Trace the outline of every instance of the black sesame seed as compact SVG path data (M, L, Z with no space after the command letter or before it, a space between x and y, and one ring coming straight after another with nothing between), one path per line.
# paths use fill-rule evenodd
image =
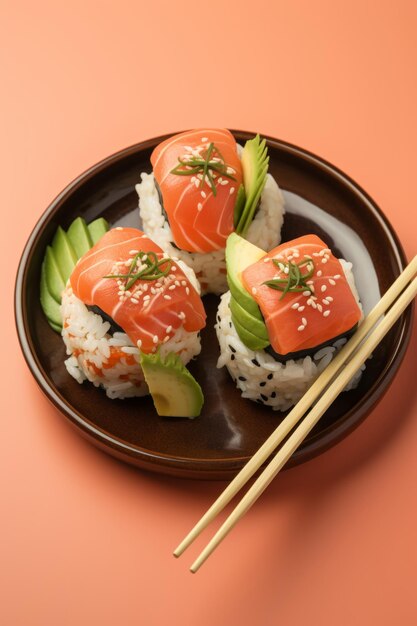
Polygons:
M271 372L269 375L268 373L267 379L270 380L273 378L273 374Z
M256 358L251 360L253 361L252 362L254 365L259 367L260 365Z
M235 355L233 354L231 354L231 360L233 361L235 359Z
M269 398L265 395L263 394L262 393L260 397L265 401L269 400L267 399Z
M275 398L276 397L276 393L274 390L271 394L271 398Z
M236 351L236 349L232 346L229 344L230 351L231 350L234 354Z
M264 381L262 382L260 382L259 385L260 386L262 387L266 385L266 382Z
M232 322L229 322L229 327L232 328Z
M245 382L247 379L243 376L239 376L239 380L243 382Z
M218 315L216 319L219 324L221 323L221 319L219 315Z
M257 402L261 404L264 404L263 400L259 398L257 398L256 401Z

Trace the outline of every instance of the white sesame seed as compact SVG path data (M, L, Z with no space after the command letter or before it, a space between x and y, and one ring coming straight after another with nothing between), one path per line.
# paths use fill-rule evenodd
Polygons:
M137 304L140 302L135 298L133 297L132 296L131 301L132 303Z
M187 286L187 282L186 280L182 280L181 283L182 286Z
M218 179L218 183L221 184L222 184L223 179L221 178L223 177L219 177Z
M302 312L305 308L304 304L302 307L301 305L298 309L299 312Z
M298 302L294 303L291 307L293 309L298 309L299 305L299 303Z
M256 295L257 291L258 290L254 287L253 286L252 290L251 290L253 295Z
M311 300L311 307L312 305L313 309L316 309L317 308L317 304L313 301L315 300Z
M201 196L204 198L206 198L206 194L207 195L205 191L201 191Z
M322 272L323 271L319 270L317 272L317 277L321 277L322 276Z
M170 337L168 334L163 340L163 343L167 343L165 342L169 341Z
M189 296L190 292L188 285L185 289L186 293L187 296L188 294Z
M163 297L165 298L163 299L170 300L171 300L171 296L165 294Z
M285 274L289 274L289 269L288 267L284 267L284 270L283 270Z
M224 185L228 185L229 183L230 182L226 179L225 179L223 180L222 180L220 184L224 186Z
M231 187L229 192L231 196L234 192L235 190L235 189L234 187Z
M204 208L203 207L202 203L198 203L197 206L197 210L200 211Z
M322 311L322 306L319 304L317 304L317 308L321 314Z
M150 295L148 294L144 296L143 300L144 302L150 300Z
M198 188L200 183L200 180L197 178L195 178L194 183L195 187Z
M311 294L311 292L306 290L307 291L305 291L301 294L306 297L309 297Z
M230 174L235 174L236 172L232 167L228 166L227 169L227 173Z
M158 343L159 339L160 338L156 335L154 335L153 338L153 342L154 344Z
M327 310L323 312L323 317L326 317L330 315L330 310Z
M138 254L139 251L137 250L133 250L135 249L131 250L130 249L129 254L134 255Z
M327 289L326 285L322 285L321 288L321 292L325 292Z
M329 306L329 300L328 302L327 298L323 298L325 299L322 299L322 303L327 306L328 304Z
M338 274L334 276L334 279L337 280L341 278L342 277Z
M327 294L326 299L331 302L333 301L333 297L332 297L328 295Z
M300 325L297 329L298 331L302 331L306 328L305 327L304 325Z
M327 258L323 258L322 260L322 264L328 263L327 262Z
M179 318L183 320L187 317L186 316L184 312L182 310L178 315Z
M121 227L116 227L115 230L119 230L120 231L124 229Z
M166 333L168 334L172 331L172 327L171 325L166 328Z
M302 321L301 319L303 325L305 326L307 325L307 321L306 318L302 317Z
M309 285L313 285L314 281L310 280L305 282L307 283L305 284Z
M137 346L139 350L140 349L142 345L142 340L139 339L137 342Z
M203 143L208 141L208 138L207 137L203 137L202 139L201 137L201 142Z
M336 281L330 278L329 277L328 281L330 284L331 285L335 285L336 283Z
M172 285L170 285L168 289L171 291L175 289L176 289L176 285L174 284Z

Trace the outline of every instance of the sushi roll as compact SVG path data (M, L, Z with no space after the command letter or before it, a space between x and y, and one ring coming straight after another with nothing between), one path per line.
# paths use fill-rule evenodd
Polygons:
M226 238L235 231L257 246L269 249L279 244L284 211L283 196L276 182L268 172L268 161L266 142L257 136L247 142L244 147L238 146L232 134L226 129L199 129L176 135L164 141L155 148L151 156L152 174L141 173L141 183L136 186L139 197L139 208L144 231L169 255L176 255L193 268L200 282L203 294L209 292L220 294L227 290L225 256Z
M285 411L297 402L357 327L362 317L362 311L354 281L351 264L334 256L326 244L315 235L307 235L276 247L267 254L233 233L228 240L226 251L229 291L222 296L217 313L216 330L221 352L217 367L226 366L243 397L271 407L276 410ZM361 372L357 372L346 389L354 388L358 384Z
M149 393L140 362L144 355L167 356L171 354L178 355L184 365L201 351L199 332L205 325L206 316L199 292L199 286L194 274L183 262L167 255L141 231L133 228L116 228L107 232L75 265L62 296L61 312L63 325L62 334L68 356L65 364L69 373L80 383L87 379L96 386L103 387L110 399L145 395Z

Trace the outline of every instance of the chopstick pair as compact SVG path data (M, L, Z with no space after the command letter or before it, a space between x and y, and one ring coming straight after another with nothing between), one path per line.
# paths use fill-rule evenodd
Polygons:
M256 480L190 568L191 572L195 573L244 514L249 510L308 434L324 413L376 347L417 294L417 255L405 269L363 321L354 335L345 345L291 411L237 475L174 551L174 556L179 557L206 527L224 508L270 456L311 407L306 416ZM374 327L384 314L386 314L378 325Z

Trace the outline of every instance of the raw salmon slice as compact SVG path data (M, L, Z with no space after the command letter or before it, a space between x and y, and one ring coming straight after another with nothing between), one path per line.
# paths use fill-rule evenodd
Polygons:
M307 235L276 247L264 257L244 270L242 274L243 285L259 305L266 324L272 348L279 354L283 355L312 349L352 330L361 318L361 312L346 278L341 264L322 240L314 235ZM291 288L299 290L283 292L264 283L271 280L275 286L285 289L290 279ZM298 267L301 278L294 266Z
M225 129L199 129L178 134L166 140L157 146L151 156L154 176L162 195L164 209L167 215L175 244L182 250L202 253L224 248L229 234L234 230L233 217L237 194L243 179L242 167L237 151L237 144L231 133ZM193 159L215 163L229 173L230 177L224 175L214 169L208 168L206 175L201 168L197 171L193 164Z
M206 314L200 297L176 262L172 260L161 265L161 269L169 271L167 275L154 280L137 280L126 292L127 278L108 278L118 274L126 275L129 271L133 261L138 253L155 253L158 261L167 258L163 251L141 231L133 228L116 228L109 231L79 260L70 278L70 283L75 295L86 305L97 306L113 319L142 351L148 353L154 351L158 345L169 339L181 325L188 332L198 331L205 326Z

